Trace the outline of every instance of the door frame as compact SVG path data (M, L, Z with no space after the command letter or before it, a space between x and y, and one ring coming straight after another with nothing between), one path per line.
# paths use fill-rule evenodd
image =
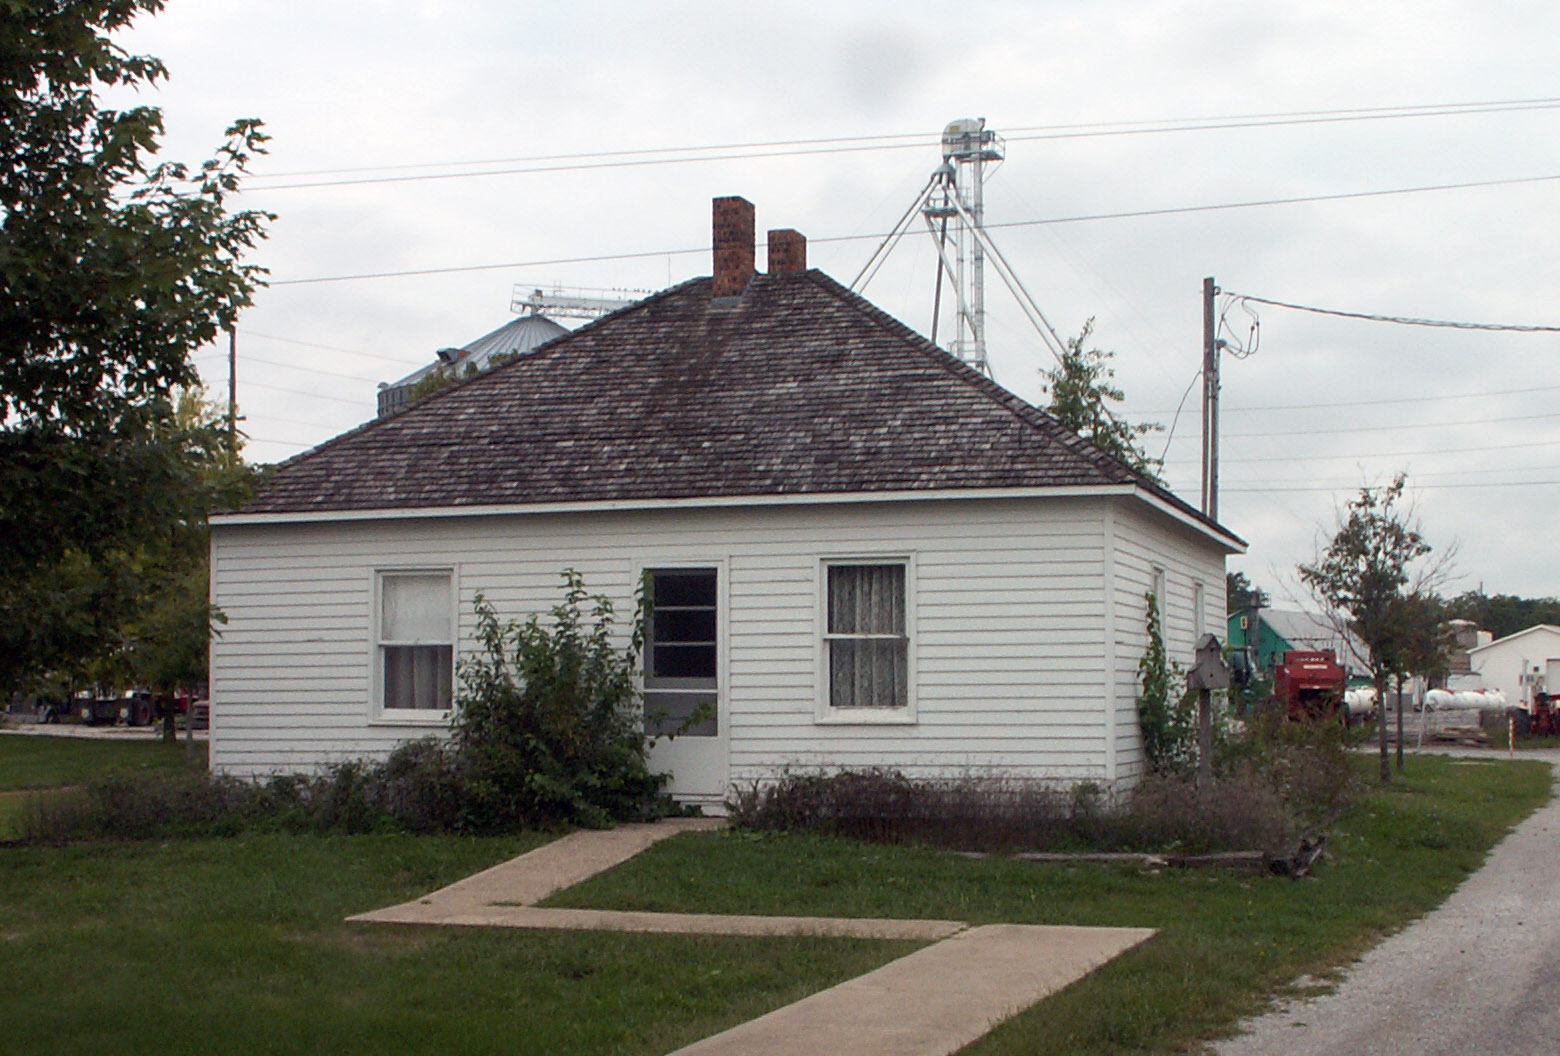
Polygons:
M660 738L650 747L649 759L652 772L671 770L672 778L665 791L681 802L715 808L723 807L729 785L730 701L729 649L730 621L729 559L725 556L680 553L675 555L636 556L632 567L634 584L639 584L648 570L666 571L712 569L716 576L716 735L709 737L681 737L671 740ZM638 672L641 689L648 656L648 628L645 655L641 657Z

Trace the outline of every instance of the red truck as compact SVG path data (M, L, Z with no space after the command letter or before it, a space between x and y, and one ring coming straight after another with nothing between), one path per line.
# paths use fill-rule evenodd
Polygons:
M1341 712L1347 676L1331 650L1290 650L1283 653L1283 662L1274 667L1273 697L1285 708L1288 719L1296 721L1310 721L1333 718Z

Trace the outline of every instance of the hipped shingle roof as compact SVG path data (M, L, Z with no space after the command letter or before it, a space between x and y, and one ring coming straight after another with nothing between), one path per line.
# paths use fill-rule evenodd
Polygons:
M563 336L509 364L426 398L395 417L376 420L281 464L243 513L291 513L634 500L1138 484L1196 517L1191 508L818 271L756 276L742 297L712 301L709 278L690 280Z

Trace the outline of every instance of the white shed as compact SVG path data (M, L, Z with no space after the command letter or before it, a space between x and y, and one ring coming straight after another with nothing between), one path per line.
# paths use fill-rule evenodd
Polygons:
M1502 689L1508 704L1527 707L1531 701L1531 676L1536 675L1542 680L1550 671L1560 671L1560 627L1540 624L1469 650L1468 654L1472 672L1480 676L1483 689ZM1560 684L1550 683L1546 689L1551 694L1560 693Z
M672 715L713 704L712 720L654 748L651 762L672 772L671 791L688 802L720 803L731 786L793 766L891 766L915 775L978 772L1130 784L1144 768L1135 710L1137 664L1146 644L1146 593L1158 594L1169 655L1189 663L1197 635L1224 622L1224 558L1245 544L1155 483L1116 461L804 263L805 241L793 232L770 232L770 274L754 274L752 207L740 199L716 200L716 276L676 286L282 464L251 504L213 521L212 595L229 620L212 647L212 762L219 771L244 775L308 769L346 758L379 756L408 739L446 728L457 659L472 640L474 594L483 593L504 616L546 611L557 601L565 567L627 607L644 572L657 582L643 677L647 699Z

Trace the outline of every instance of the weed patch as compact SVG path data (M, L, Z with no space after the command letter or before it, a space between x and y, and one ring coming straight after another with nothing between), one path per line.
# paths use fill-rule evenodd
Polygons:
M1295 806L1271 777L1254 771L1220 777L1204 788L1184 774L1155 774L1114 803L1106 800L1095 785L1061 787L1030 781L979 776L947 780L913 780L894 770L869 770L828 773L790 773L771 783L750 785L727 802L733 825L753 831L802 831L885 844L919 844L964 851L1160 851L1195 854L1237 850L1288 852L1312 827L1314 812Z
M1245 850L1287 854L1303 836L1328 828L1358 798L1363 786L1349 753L1347 736L1335 723L1316 726L1283 722L1281 716L1254 716L1240 736L1220 740L1214 780L1202 788L1185 767L1162 766L1114 801L1093 783L1062 785L1007 776L971 775L946 779L912 779L895 770L789 771L738 790L727 803L734 826L754 831L802 831L886 844L919 844L967 851L1139 851L1195 854Z

